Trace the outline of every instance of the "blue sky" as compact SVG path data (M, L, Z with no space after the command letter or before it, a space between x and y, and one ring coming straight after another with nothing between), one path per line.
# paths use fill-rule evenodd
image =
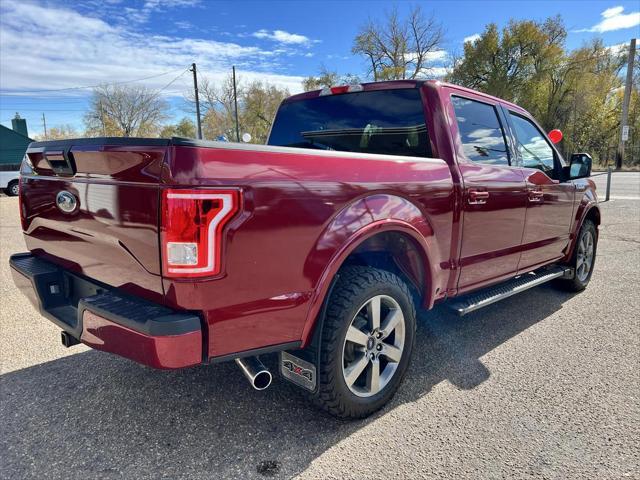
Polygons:
M0 5L0 121L7 126L16 111L26 118L31 135L42 133L42 112L46 114L48 126L70 124L79 130L83 129L82 116L91 90L74 87L142 79L135 82L162 91L172 106L174 119L190 115L184 108L183 94L191 88L191 76L186 70L191 62L197 62L201 75L215 81L223 77L235 63L243 80L264 80L287 87L293 93L300 91L301 78L318 72L320 64L343 73L365 74L366 65L350 53L352 41L359 27L369 18L380 18L394 3L386 1L289 1L139 0L1 0ZM640 35L640 6L634 1L572 1L461 1L395 2L401 13L409 10L412 4L420 4L427 13L433 12L446 28L446 41L441 52L433 57L434 73L440 73L451 53L461 52L464 40L482 32L486 24L494 22L503 27L510 18L539 20L558 14L562 16L569 31L567 46L574 49L595 37L602 38L606 45L617 45Z

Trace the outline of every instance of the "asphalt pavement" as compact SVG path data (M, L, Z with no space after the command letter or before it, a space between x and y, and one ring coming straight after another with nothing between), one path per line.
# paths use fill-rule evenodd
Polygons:
M80 346L66 349L60 345L58 329L37 314L12 284L7 263L9 254L26 250L20 232L16 198L0 198L0 417L0 478L15 479L159 478L218 479L271 478L340 479L475 478L615 479L640 477L640 174L614 174L614 199L602 205L602 224L595 271L587 291L572 295L544 285L458 319L442 306L420 315L416 348L408 376L391 404L369 419L353 422L339 421L314 408L297 388L277 379L267 391L255 392L232 362L178 371L155 371L117 357Z

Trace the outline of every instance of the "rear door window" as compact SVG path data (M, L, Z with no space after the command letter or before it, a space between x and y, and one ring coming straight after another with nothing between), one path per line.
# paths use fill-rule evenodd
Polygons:
M324 96L285 103L279 109L274 122L268 143L270 145L353 152L426 157L431 156L430 145L420 92L416 87L411 89L377 90Z
M453 95L451 99L455 112L460 138L465 156L470 160L474 162L498 165L509 165L509 159L504 132L500 123L497 112L494 106L481 102Z

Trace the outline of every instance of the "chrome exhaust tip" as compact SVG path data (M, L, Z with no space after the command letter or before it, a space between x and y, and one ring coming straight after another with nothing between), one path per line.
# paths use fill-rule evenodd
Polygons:
M269 387L272 381L272 375L260 360L254 356L255 357L237 358L235 361L253 388L257 390L263 390Z

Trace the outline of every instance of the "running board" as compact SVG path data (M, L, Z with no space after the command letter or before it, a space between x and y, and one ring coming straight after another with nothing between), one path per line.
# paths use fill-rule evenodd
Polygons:
M552 280L561 277L570 278L573 274L572 269L566 267L556 266L521 275L513 279L454 299L448 303L448 306L455 311L458 315L462 316L479 309L514 295Z

